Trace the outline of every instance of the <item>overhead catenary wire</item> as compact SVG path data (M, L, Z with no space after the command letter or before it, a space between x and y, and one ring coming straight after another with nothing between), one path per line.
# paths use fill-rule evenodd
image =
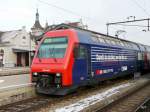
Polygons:
M140 25L135 25L123 24L115 24L118 25L124 26L128 26L141 27L146 27L148 26Z
M50 3L40 0L38 0L39 2L50 6L58 9L63 11L74 15L81 16L81 15L73 11L60 7Z
M131 0L135 5L136 3L136 6L140 8L146 15L150 16L150 14L146 9L141 6L143 5L141 5L135 0Z
M106 24L107 28L107 36L109 33L109 26L111 25L115 25L128 26L141 27L147 27L149 32L150 30L150 18L146 18L144 19L137 19L125 21L116 22L108 23ZM125 23L141 22L143 21L147 21L147 23L148 21L147 26L143 25L129 25Z
M42 0L36 0L39 2L47 5L51 7L53 7L60 10L70 14L73 15L75 15L79 17L84 18L91 21L95 23L96 20L90 17L84 16L76 12L72 11L68 9L63 8L48 2L46 2ZM98 22L99 22L99 21L98 20Z

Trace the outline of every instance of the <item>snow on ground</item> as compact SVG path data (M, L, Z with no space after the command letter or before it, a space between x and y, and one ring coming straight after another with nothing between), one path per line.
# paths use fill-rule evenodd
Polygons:
M84 109L85 108L95 104L105 99L106 98L107 98L119 92L119 90L127 87L131 85L133 83L126 83L128 84L123 84L119 86L115 87L112 88L101 93L88 97L77 102L67 106L60 108L56 109L55 112L78 112Z

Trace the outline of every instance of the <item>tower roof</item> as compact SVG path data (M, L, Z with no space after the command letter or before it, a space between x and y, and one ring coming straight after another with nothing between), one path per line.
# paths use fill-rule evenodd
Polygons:
M39 16L38 9L37 9L35 22L32 28L30 29L44 29L41 25L39 20Z

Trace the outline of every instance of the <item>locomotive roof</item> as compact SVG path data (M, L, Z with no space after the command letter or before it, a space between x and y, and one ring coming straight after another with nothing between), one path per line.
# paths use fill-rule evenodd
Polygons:
M59 25L58 25L53 29L50 30L54 30L67 29L72 28L77 30L89 32L91 33L100 35L112 38L114 39L114 38L119 40L123 40L123 41L135 43L136 42L134 42L127 40L122 39L114 37L115 36L108 35L94 31L86 29L85 29L71 25L70 25L63 23Z
M70 25L63 23L61 24L56 26L56 27L50 30L54 30L67 29L72 28L77 30L89 32L95 34L102 35L108 37L117 39L126 41L131 42L133 41L131 41L130 41L118 38L114 37L115 36L108 35L94 31L86 29L85 29L71 25ZM133 43L134 43L135 42L133 42Z
M150 46L145 45L138 43L127 40L114 37L115 36L108 35L101 33L86 29L85 29L71 25L63 23L58 25L57 25L54 27L50 29L47 29L47 33L49 31L55 30L70 29L74 29L81 32L85 32L90 33L94 35L98 35L103 36L106 38L118 40L128 43L130 43L135 46L142 51L145 51L146 48L149 52L150 50Z

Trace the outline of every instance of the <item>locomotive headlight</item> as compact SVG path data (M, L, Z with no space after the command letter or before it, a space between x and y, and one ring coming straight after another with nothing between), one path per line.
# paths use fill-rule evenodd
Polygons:
M37 72L33 72L32 75L32 82L37 82L38 74Z
M57 88L59 88L61 83L61 73L56 73L55 81Z
M33 75L36 76L39 74L36 72L34 72Z
M56 76L59 77L62 75L60 73L56 73Z

